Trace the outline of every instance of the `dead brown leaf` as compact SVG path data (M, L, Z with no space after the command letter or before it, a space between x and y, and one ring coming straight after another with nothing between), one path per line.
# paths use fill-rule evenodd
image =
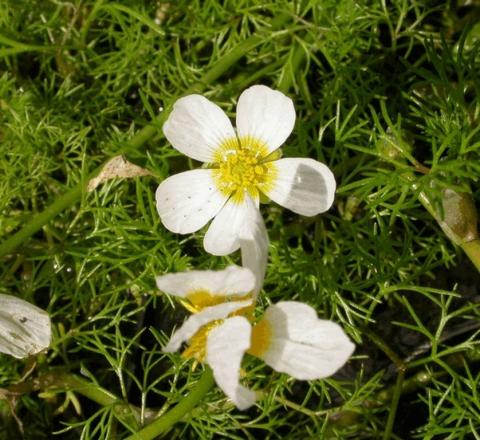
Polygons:
M102 183L115 178L129 178L141 176L152 175L151 172L132 163L126 160L123 156L119 155L114 157L107 162L100 173L96 177L91 179L88 184L87 189L90 192L97 188Z

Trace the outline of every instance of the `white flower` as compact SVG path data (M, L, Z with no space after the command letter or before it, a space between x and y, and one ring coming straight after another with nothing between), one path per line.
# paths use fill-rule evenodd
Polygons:
M157 209L164 225L173 232L185 234L197 231L214 218L204 238L204 248L213 255L226 255L240 248L238 232L245 221L247 213L246 205L250 197L258 208L261 193L281 205L304 216L313 216L329 209L333 202L336 185L333 174L327 166L311 158L280 158L276 151L285 141L292 131L295 121L295 112L292 100L280 92L261 85L256 85L245 90L238 100L235 131L229 119L222 109L201 95L189 95L178 100L163 127L164 135L177 150L190 157L208 164L206 168L188 171L169 177L161 183L156 192Z
M256 285L255 275L249 269L233 265L219 271L190 271L164 275L156 278L157 285L160 290L170 295L178 297L186 308L193 313L180 328L175 331L164 351L169 352L178 350L183 342L189 341L189 346L183 354L187 357L192 357L203 362L205 355L205 339L211 327L210 323L217 323L226 318L231 314L240 311L241 309L250 310L254 302L254 296L253 292Z
M222 271L196 271L165 275L157 278L157 285L163 291L189 301L189 309L195 312L172 336L164 351L176 351L183 342L188 342L188 348L183 352L183 356L197 359L210 365L218 385L239 409L245 409L254 404L257 394L239 383L241 360L248 353L262 359L276 371L286 373L297 379L306 380L320 379L331 375L344 365L354 350L354 346L339 325L329 321L319 319L313 308L300 302L284 301L268 307L262 319L252 326L253 317L252 313L253 299L247 295L255 285L255 276L249 269L232 266Z
M17 358L24 358L38 353L50 345L51 335L51 325L49 315L41 309L19 298L8 295L0 294L0 352L8 354Z

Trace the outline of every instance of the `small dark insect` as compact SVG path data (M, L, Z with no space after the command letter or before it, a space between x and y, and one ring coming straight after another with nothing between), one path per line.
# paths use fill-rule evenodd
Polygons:
M20 322L23 323L25 323L28 319L26 317L22 317L21 319L20 317Z

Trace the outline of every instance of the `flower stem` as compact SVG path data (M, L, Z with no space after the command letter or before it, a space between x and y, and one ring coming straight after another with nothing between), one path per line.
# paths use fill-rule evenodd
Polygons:
M475 266L480 273L480 239L475 239L475 240L467 242L465 242L460 245L465 253L469 258Z
M121 400L112 393L78 376L65 373L53 372L48 373L42 374L33 380L24 381L17 384L10 385L6 390L7 394L19 395L35 391L50 392L63 390L68 391L74 391L98 403L103 406L107 406Z
M282 91L283 93L287 93L291 87L295 84L295 73L298 72L302 64L305 60L305 52L299 44L295 40L293 43L293 47L291 52L290 61L287 66L281 77L280 81L278 85L278 90ZM309 40L309 36L307 36L307 40Z
M179 421L197 405L214 385L214 381L213 374L210 368L207 366L205 371L197 383L193 391L184 398L172 409L157 419L147 426L136 433L130 436L125 440L148 440L153 439L169 430L175 423Z
M0 245L0 258L6 256L20 245L32 235L40 229L59 213L77 201L81 197L82 191L82 186L79 184L71 189L42 212L36 215L17 232L6 240Z
M392 432L396 414L401 394L402 394L402 388L405 377L405 369L403 369L398 372L397 380L395 385L394 392L391 402L390 409L383 437L383 440L389 440L392 436Z
M14 384L3 390L3 398L16 398L21 395L35 391L55 393L65 391L72 391L81 395L105 407L112 407L117 418L134 427L138 427L138 422L140 419L140 409L124 401L109 391L96 384L75 375L61 372L49 372L41 375L32 380L29 380Z
M395 365L398 370L402 370L406 368L403 360L393 351L383 339L374 332L366 327L362 329L362 333L366 334L372 341L378 347L386 354Z
M121 401L117 396L101 387L77 376L64 374L59 376L49 387L51 389L61 389L74 391L98 403L103 406L108 406Z

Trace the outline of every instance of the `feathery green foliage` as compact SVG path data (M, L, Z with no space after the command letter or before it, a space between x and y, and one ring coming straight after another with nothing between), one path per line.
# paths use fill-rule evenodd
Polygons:
M297 299L314 306L321 317L339 322L358 346L353 358L336 376L323 381L301 382L275 372L251 357L245 360L245 383L264 394L253 409L241 413L215 387L167 433L169 439L333 439L412 438L461 440L480 437L480 408L478 363L480 255L474 203L479 201L480 145L479 116L480 6L468 1L411 1L315 0L265 2L204 0L171 2L90 0L3 0L0 5L0 235L4 241L39 217L37 226L2 257L0 293L16 295L50 311L55 332L51 349L33 361L17 361L0 354L0 439L14 438L22 428L26 439L125 439L163 414L196 388L202 369L160 349L185 315L178 305L155 290L154 275L189 269L221 268L240 257L214 258L202 251L202 232L184 237L170 233L160 224L153 194L162 178L195 166L165 141L157 117L177 98L198 89L232 115L241 90L257 82L281 89L293 98L298 116L295 128L283 151L285 156L307 156L325 162L333 169L339 186L334 207L325 215L305 219L273 204L261 206L271 239L269 267L258 310L275 301ZM152 176L106 182L90 193L83 189L92 171L120 151L127 151L127 159L152 171ZM38 216L73 188L78 188L47 223ZM445 204L447 190L453 191L454 204ZM134 136L151 122L156 129Z

